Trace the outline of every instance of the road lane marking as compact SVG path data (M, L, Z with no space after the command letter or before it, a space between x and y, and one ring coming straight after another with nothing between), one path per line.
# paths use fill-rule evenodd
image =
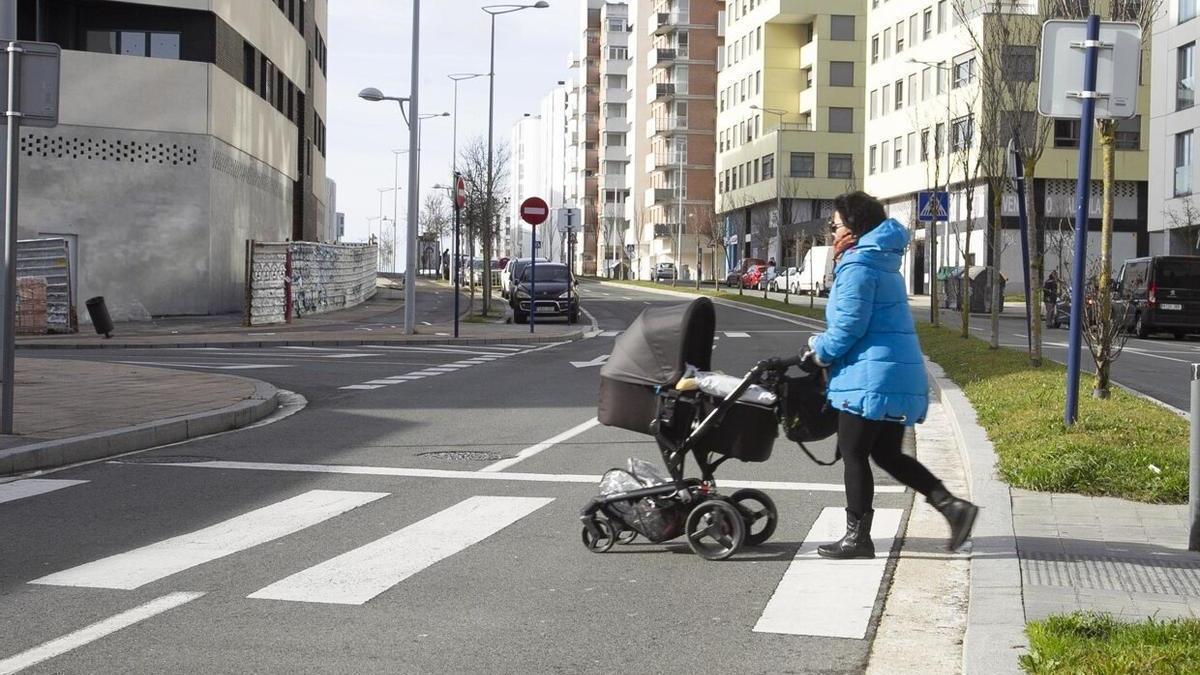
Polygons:
M251 594L248 598L351 605L362 605L414 574L489 537L553 501L549 498L475 496L384 537L288 577Z
M514 457L498 461L479 470L483 472L499 472L562 442L570 439L598 425L598 418L593 418L540 443L528 447L522 450Z
M601 337L615 337L621 334L624 331L616 330L607 330L599 333L598 336Z
M287 472L382 476L413 478L488 480L528 482L599 484L600 475L469 471L375 466L253 462L215 460L206 462L186 462L138 463L139 467L146 466ZM844 492L844 485L840 483L817 483L769 481L723 480L718 482L722 488L751 488L783 491ZM902 494L906 488L898 485L877 485L874 492L882 494ZM122 464L118 459L108 463Z
M0 661L0 675L9 675L56 657L162 613L202 597L205 593L189 592L179 592L166 595L63 636L47 642L24 652Z
M397 345L368 345L363 348L396 351L453 354L462 354L484 356L509 355L512 351L505 351L489 350L486 348L475 349L442 347L421 347Z
M85 480L46 479L23 479L0 485L0 503L10 502L59 490L65 488L89 482Z
M205 528L39 578L29 583L44 585L131 590L185 570L294 533L386 496L389 493L313 490L277 503L257 509Z
M750 334L746 332L739 332L723 331L725 336L728 338L749 338Z
M865 637L902 513L902 509L876 509L872 528L877 557L869 560L829 560L819 557L816 551L818 545L838 540L845 533L845 513L842 508L826 507L817 518L754 628L754 632L861 639Z
M371 390L381 388L386 385L355 384L357 385L351 385L339 387L340 390Z
M410 378L405 378L401 379L392 379L374 380L363 383L366 385L372 385L387 386L401 383L406 381Z
M118 363L132 365L139 365L173 367L181 367L220 370L241 370L264 369L292 368L292 365L274 364L252 364L230 365L196 364L164 362L130 361L115 361Z

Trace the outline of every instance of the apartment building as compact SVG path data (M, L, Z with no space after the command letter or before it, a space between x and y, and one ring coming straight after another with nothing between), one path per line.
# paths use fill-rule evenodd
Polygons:
M629 52L631 27L628 4L607 2L601 10L600 35L600 80L598 113L599 171L597 186L598 203L596 208L597 240L597 273L604 277L629 277L624 244L629 224L626 215L626 205L629 195L629 140L631 129L628 120L630 95L628 81L631 61Z
M1194 168L1199 160L1194 139L1200 139L1200 109L1196 105L1197 43L1200 39L1200 22L1197 18L1197 2L1193 0L1168 0L1166 6L1153 25L1152 77L1150 115L1149 202L1152 206L1149 215L1150 253L1155 254L1200 254L1200 175Z
M114 319L239 311L242 303L246 240L327 239L325 147L327 0L163 0L149 1L59 0L53 3L24 0L19 5L19 38L59 43L62 49L60 125L51 129L24 129L21 136L21 237L60 236L70 241L76 281L73 297L105 296Z
M1028 84L1029 92L1036 92L1039 25L1046 18L1080 18L1062 15L1064 3L1001 3L999 12L993 3L964 3L959 0L869 0L866 77L867 104L865 189L885 201L891 216L910 227L914 239L902 268L912 293L927 293L931 277L941 268L963 264L995 265L998 257L1009 293L1024 288L1024 272L1021 265L1017 197L1007 185L998 197L1003 239L997 249L990 233L995 207L977 160L982 147L1006 147L1014 127L1020 128L1025 146L1040 134L1034 97L1021 104L981 84L982 59L976 44L995 45L1005 81ZM1045 253L1045 274L1057 269L1061 277L1071 262L1080 122L1076 119L1055 119L1042 137L1045 150L1036 166L1031 203L1042 224L1040 241L1030 242ZM1148 196L1147 151L1148 114L1119 122L1115 155L1116 174L1113 264L1150 250L1146 224ZM917 191L948 188L950 195L950 221L927 229L916 214ZM1098 255L1101 210L1100 155L1098 142L1093 157L1093 177L1089 207L1089 255ZM1028 21L1024 43L1000 39L1002 22ZM1138 110L1149 111L1148 62L1144 62ZM1108 2L1092 2L1090 9L1105 18L1124 19L1119 8L1115 18ZM930 233L937 237L937 261L929 258ZM1010 92L1020 87L1009 85L998 90ZM974 8L962 14L963 5Z
M782 265L795 265L810 244L824 239L834 196L861 186L863 160L866 0L847 0L836 4L811 0L737 0L727 5L725 39L718 81L716 185L717 209L724 223L729 266L744 256L775 260Z
M570 85L563 81L541 100L536 113L530 113L513 125L511 136L511 163L508 203L509 209L506 219L512 230L505 236L509 244L502 254L514 257L527 257L531 255L532 234L530 226L521 219L518 212L521 202L530 197L536 196L544 198L555 214L566 204L569 126L567 100ZM549 224L538 229L538 255L559 262L566 262L565 238L558 232L556 219L552 219Z
M635 85L630 94L636 110L633 117L638 138L633 147L631 170L634 174L632 205L625 210L632 227L625 243L632 248L631 264L638 278L647 279L658 262L674 263L682 278L693 280L705 261L711 259L714 227L714 186L717 66L722 44L724 2L716 0L650 0L639 2L634 31Z

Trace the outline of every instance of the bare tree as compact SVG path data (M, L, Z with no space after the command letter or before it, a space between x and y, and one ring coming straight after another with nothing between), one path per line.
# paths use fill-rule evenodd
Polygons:
M448 212L445 198L441 191L435 191L425 195L420 216L421 230L427 235L435 236L440 243L445 237L449 229L451 222Z
M460 215L466 224L468 247L473 252L477 245L481 246L483 255L482 277L483 299L483 311L486 315L490 311L491 273L491 257L498 230L502 199L497 196L506 193L510 162L510 154L507 145L502 144L495 148L491 188L495 218L488 218L488 177L489 173L486 139L478 135L460 149L458 167L465 180L467 193L466 205ZM470 274L472 303L474 296L474 270Z
M1083 308L1084 320L1082 330L1095 366L1096 373L1093 393L1094 397L1103 399L1110 397L1110 378L1111 366L1121 354L1129 337L1128 324L1130 303L1121 303L1120 308L1113 308L1110 303L1111 297L1101 297L1106 293L1099 283L1091 283L1103 277L1105 264L1103 260L1096 260L1090 266Z

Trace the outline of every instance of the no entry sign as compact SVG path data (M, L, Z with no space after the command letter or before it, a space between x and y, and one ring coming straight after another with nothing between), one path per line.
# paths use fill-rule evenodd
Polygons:
M547 220L549 213L549 208L546 202L542 199L538 197L530 197L523 201L520 207L520 215L523 220L532 225L536 226L542 224Z
M466 200L466 187L464 177L458 176L456 183L456 192L455 196L457 207L461 209L465 206Z

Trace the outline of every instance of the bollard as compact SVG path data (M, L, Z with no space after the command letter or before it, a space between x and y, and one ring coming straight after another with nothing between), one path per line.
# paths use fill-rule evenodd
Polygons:
M1192 377L1190 385L1190 434L1189 467L1189 522L1190 526L1188 542L1188 550L1193 551L1200 551L1200 496L1200 364L1192 364Z

